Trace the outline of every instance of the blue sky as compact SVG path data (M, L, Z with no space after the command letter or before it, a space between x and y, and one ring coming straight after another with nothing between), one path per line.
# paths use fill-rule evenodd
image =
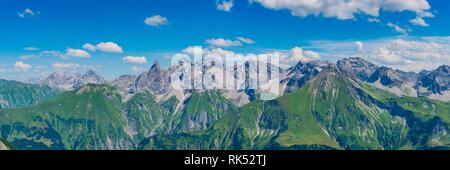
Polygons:
M89 68L93 68L109 79L127 73L134 74L150 67L156 59L167 65L170 56L190 46L196 45L211 49L218 48L239 53L264 53L274 51L290 52L292 48L299 47L306 51L313 51L321 55L321 59L333 61L341 57L354 56L362 56L374 62L406 70L431 69L437 65L424 61L446 64L450 63L446 48L449 44L450 29L450 2L442 0L412 0L408 2L396 0L387 0L392 3L375 5L381 0L372 0L374 4L360 4L351 6L323 5L313 9L307 4L301 4L287 0L283 3L275 3L270 0L182 0L135 0L131 1L105 0L3 0L0 7L0 78L26 80L35 77L43 77L55 70L62 69L82 72ZM125 62L125 56L137 57L145 57L146 62ZM102 42L117 46L96 47L90 50L82 46L88 43L95 46ZM419 68L408 68L413 62L423 65ZM226 45L217 41L207 41L222 39L231 44ZM153 17L153 24L145 23L145 19ZM254 42L248 43L236 38L243 37ZM68 55L69 48L78 51L74 54ZM376 14L366 8L379 9ZM227 9L220 8L222 4L228 5ZM81 54L81 50L87 52L89 56ZM412 22L418 18L424 22ZM110 48L120 47L119 51Z

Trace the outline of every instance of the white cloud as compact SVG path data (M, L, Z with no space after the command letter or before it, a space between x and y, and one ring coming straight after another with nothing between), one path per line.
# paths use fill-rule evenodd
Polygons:
M182 52L192 56L194 56L195 52L201 52L199 51L203 50L201 46L190 46L182 50ZM206 51L202 51L203 53Z
M216 38L218 39L212 39L206 40L206 43L213 46L224 47L238 46L242 46L242 43L240 41L236 40L231 40L220 38Z
M236 54L236 53L232 51L226 50L219 48L213 48L211 49L203 48L199 46L190 46L182 50L182 52L192 56L194 56L194 53L197 52L202 52L202 55L205 56L211 54L217 55L221 57L232 58L239 54Z
M241 37L239 37L235 38L242 42L248 44L254 44L255 43L252 39Z
M27 64L21 61L17 61L14 65L15 70L18 71L26 71L32 68L33 67L29 64Z
M99 50L105 52L118 53L122 53L123 51L121 47L115 43L111 42L102 42L98 44L97 43L96 48Z
M43 51L38 55L43 56L47 56L60 57L64 57L64 54L60 53L62 52L56 51Z
M388 25L386 26L393 28L395 32L401 33L401 34L405 35L409 34L407 33L411 31L407 29L400 26L396 24L394 24L390 22L386 24Z
M361 52L363 50L364 46L364 44L360 41L356 41L355 43L356 47L356 50L357 52Z
M431 7L427 0L355 0L351 1L347 0L251 0L249 1L261 4L265 8L276 10L288 10L294 16L305 17L310 15L335 18L343 20L355 19L355 15L366 15L372 18L379 16L381 11L398 12L408 11L413 12L418 16L428 16L432 15L429 11Z
M313 51L307 50L303 50L303 49L299 47L295 47L291 49L290 54L290 59L295 62L300 61L306 61L317 60L321 59L321 57L319 53Z
M367 21L373 23L381 23L381 20L377 18L368 18Z
M82 48L90 51L94 51L98 50L103 52L116 53L122 53L123 51L122 47L121 47L117 44L113 42L102 42L96 45L95 46L89 43L84 44L82 47Z
M302 59L303 49L299 47L295 47L291 49L291 56L294 61L298 61Z
M428 70L435 69L441 65L450 65L450 37L397 37L395 38L388 38L362 41L363 47L363 51L355 51L355 41L320 41L312 42L310 48L317 49L321 51L322 58L329 60L335 60L346 57L362 57L370 61L380 65L383 65L406 71L413 71L418 72L424 69Z
M55 69L59 70L68 69L72 69L82 67L78 64L74 63L64 63L58 62L60 63L56 63L52 64L52 67Z
M146 57L142 56L143 57L133 56L127 56L123 58L123 60L125 63L136 64L147 64L147 62Z
M227 1L223 0L225 1L220 2L218 1L216 2L217 10L228 12L230 12L234 4L233 0Z
M384 47L379 49L378 50L375 54L374 52L375 56L371 59L373 59L384 64L389 64L387 65L394 64L398 64L401 60L401 58L394 53L392 52L387 48Z
M221 56L221 57L232 58L236 56L236 53L232 51L226 50L224 50L220 48L214 48L216 49L212 49L209 53L215 54Z
M33 47L25 47L24 50L29 51L37 51L41 49L34 47Z
M382 4L381 5L382 9L389 11L398 12L407 11L411 11L415 12L419 14L424 12L430 9L431 7L428 2L427 0L406 0L408 1L402 0L383 0ZM372 0L374 2L379 1L381 0Z
M131 69L132 72L135 73L139 73L145 71L145 68L134 66L132 66Z
M426 23L424 19L420 17L416 17L415 19L411 19L409 22L414 25L425 27L428 27L429 25L430 24Z
M1 68L0 68L0 73L8 72L6 71L8 70Z
M90 51L96 51L97 50L95 46L89 43L87 43L83 45L82 48Z
M65 52L64 57L74 57L85 58L89 58L91 57L90 53L81 49L77 49L69 48L66 50L66 54Z
M304 50L303 53L304 57L309 60L317 60L321 59L321 57L319 53L312 51L308 50Z
M17 13L17 15L21 18L25 18L31 16L33 16L41 13L39 11L37 12L34 11L29 8L27 8L22 11Z
M160 15L153 15L155 16L147 17L144 21L144 23L150 26L154 26L157 27L162 25L166 25L168 24L168 20L167 18Z

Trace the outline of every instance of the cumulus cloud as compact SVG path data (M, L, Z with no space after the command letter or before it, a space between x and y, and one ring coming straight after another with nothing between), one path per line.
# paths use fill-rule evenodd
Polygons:
M65 63L60 62L52 64L52 66L53 68L58 70L71 69L82 67L78 64L74 63Z
M362 57L377 64L387 66L406 71L413 71L418 72L424 69L429 70L434 69L442 65L450 65L450 37L404 37L390 38L362 41L363 47L363 51L355 51L355 41L320 41L311 43L310 47L316 49L320 49L322 57L331 60L336 60L345 57Z
M409 71L415 71L417 72L423 69L428 69L426 70L434 69L439 66L445 64L450 66L450 42L448 37L426 37L422 38L409 40L407 39L397 39L385 42L375 42L372 48L368 52L366 56L367 58L375 61L381 64L387 65L404 70Z
M104 52L121 53L123 52L122 48L118 45L116 43L110 42L102 42L98 44L97 43L96 48L99 50Z
M416 14L416 18L409 21L414 25L423 26L428 25L423 18L426 17L433 17L433 15L430 11L431 7L427 0L351 0L353 1L345 0L272 0L250 0L251 3L257 3L266 8L274 10L289 10L292 16L305 17L311 15L332 18L336 18L340 20L347 20L354 19L359 15L364 15L368 17L368 21L377 23L382 22L376 17L379 17L382 11L391 12L401 12L408 11ZM404 33L405 31L401 29L398 26L393 28Z
M428 27L429 25L430 24L426 23L424 19L420 17L416 17L416 18L409 20L410 23L414 25L425 27Z
M146 25L158 27L162 25L166 25L168 24L168 20L167 18L160 15L153 15L155 16L147 17L144 21L144 22Z
M300 61L304 61L319 60L321 57L319 53L313 51L307 50L303 50L303 49L299 47L295 47L291 49L290 54L290 59L295 62Z
M201 46L190 46L182 50L182 52L192 56L194 56L196 52L201 53L199 52L204 52Z
M64 57L74 57L85 58L89 58L91 57L90 53L81 49L77 49L69 48L66 50L66 54L65 52Z
M141 57L135 56L127 56L123 58L123 60L125 63L136 64L147 64L147 62L146 57L142 56Z
M139 73L145 71L145 68L140 67L136 66L132 66L131 69L132 72L135 73Z
M200 54L200 51L203 56L205 56L211 54L222 57L227 58L233 58L240 54L238 54L232 51L221 49L223 48L213 48L211 49L203 48L200 46L190 46L182 50L182 52L191 56L194 56L196 52L197 53Z
M18 71L26 71L32 68L33 67L29 64L27 64L21 61L17 61L14 65L15 70Z
M206 40L206 43L213 46L222 47L240 46L242 46L242 43L238 40L232 40L220 38L215 38L217 39L212 39Z
M60 57L64 57L64 53L63 55L60 51L53 51L45 50L47 51L42 51L42 52L38 54L41 56L47 56Z
M386 24L388 25L386 26L393 28L394 31L400 33L404 35L407 35L410 30L402 27L396 24L390 22Z
M122 53L123 51L122 47L117 44L113 42L102 42L95 45L88 43L87 43L82 46L84 50L85 49L90 51L94 51L98 50L103 52L116 53Z
M235 52L227 50L224 50L220 48L214 48L216 49L212 49L209 53L217 55L222 57L231 58L231 59L235 57L236 57L237 54Z
M87 43L83 45L82 48L90 51L96 51L97 50L95 45L89 44L91 43Z
M377 52L375 52L373 57L371 58L373 59L384 64L390 65L393 64L399 64L399 63L401 60L401 58L393 52L388 49L389 48L384 47L377 49Z
M419 14L426 13L431 7L427 0L366 0L362 1L334 0L313 0L315 1L307 0L251 0L251 2L256 2L267 8L277 10L288 10L295 16L305 17L310 15L328 17L333 17L342 20L354 19L356 14L363 14L374 17L378 17L381 11L397 12L408 11L414 12L419 15Z
M356 41L355 43L356 47L356 50L357 52L361 52L363 50L364 46L364 44L360 41Z
M304 58L306 58L308 60L317 60L321 59L321 55L319 53L312 51L308 50L304 50L303 52Z
M249 44L254 44L255 43L252 39L241 37L237 37L236 39L244 43Z
M223 0L225 1L220 1L222 2L218 1L216 2L217 10L228 12L230 12L234 4L233 0L227 1Z
M22 11L17 13L17 14L20 18L24 18L40 14L40 12L38 11L36 12L30 9L31 8L27 8Z

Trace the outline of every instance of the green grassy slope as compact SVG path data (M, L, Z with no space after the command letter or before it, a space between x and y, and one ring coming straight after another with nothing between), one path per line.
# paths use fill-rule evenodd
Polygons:
M121 113L121 99L119 95L115 93L113 88L105 85L96 86L94 85L88 85L76 91L64 93L50 100L29 108L10 110L12 109L0 110L0 123L1 136L10 141L19 148L28 149L96 149L119 148L127 148L133 145L128 134L126 134L124 130L125 121Z
M144 148L149 149L416 149L445 146L448 139L445 135L448 130L446 124L449 104L420 98L399 98L387 92L377 89L353 79L334 68L330 68L321 73L296 92L285 95L274 101L255 101L240 108L237 112L227 114L218 120L209 128L192 132L175 132L168 134L154 136ZM211 102L193 102L197 104L202 103L201 108ZM419 103L413 103L415 99L429 104Z
M44 86L32 84L27 84L14 81L8 81L0 79L0 109L5 108L16 108L30 106L38 103L42 101L50 98L58 94L58 91L47 86Z

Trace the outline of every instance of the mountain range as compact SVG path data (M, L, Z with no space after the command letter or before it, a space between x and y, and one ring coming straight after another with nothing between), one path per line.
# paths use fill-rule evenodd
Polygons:
M0 137L18 149L147 149L377 149L450 149L450 81L449 66L442 66L434 70L417 73L398 70L373 64L361 58L347 58L338 61L336 64L322 61L299 62L290 68L282 69L268 64L268 75L261 75L269 78L276 74L280 75L280 97L273 100L259 100L262 96L262 91L249 88L247 84L255 79L246 62L245 67L246 74L240 78L245 79L244 88L239 90L208 89L180 90L172 87L171 82L176 81L172 75L177 70L184 69L180 66L174 66L164 69L157 62L147 71L137 76L125 75L111 81L107 81L92 70L82 75L77 73L55 72L45 79L29 84L4 80L0 81L0 119ZM216 80L215 77L202 77L195 80ZM193 78L183 74L175 77L181 79ZM214 68L202 67L200 71L207 71ZM227 69L232 72L237 70Z

